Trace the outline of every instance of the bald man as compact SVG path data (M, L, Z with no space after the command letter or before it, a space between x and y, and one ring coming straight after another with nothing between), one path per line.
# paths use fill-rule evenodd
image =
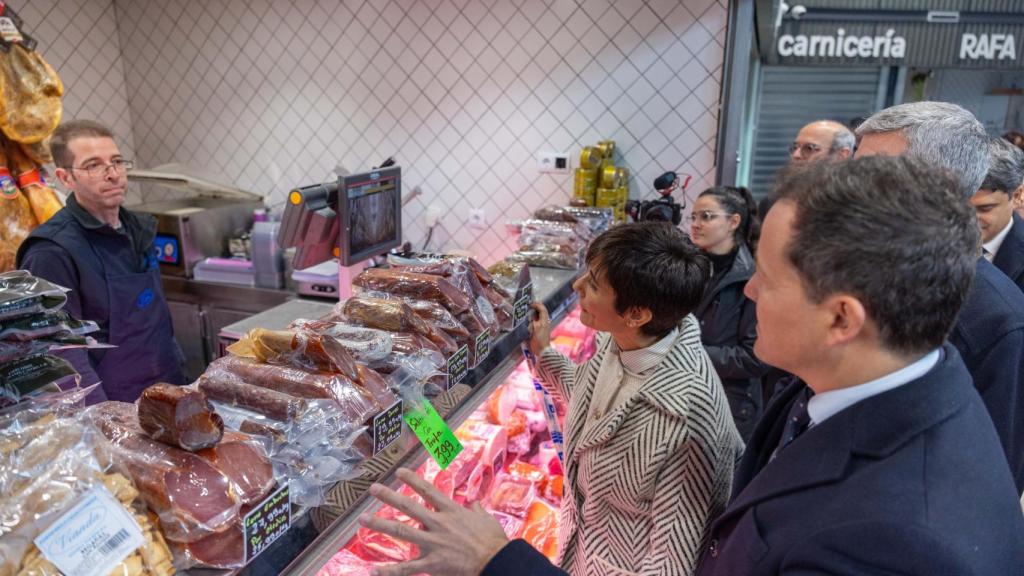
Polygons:
M832 160L845 160L852 156L855 144L855 136L847 127L840 123L830 120L820 120L805 125L798 133L794 141L790 146L790 157L792 162L803 162L827 159Z

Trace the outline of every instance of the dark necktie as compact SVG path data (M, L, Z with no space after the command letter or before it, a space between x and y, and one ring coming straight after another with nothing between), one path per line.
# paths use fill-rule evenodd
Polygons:
M802 433L808 428L811 420L808 410L808 402L813 393L810 387L805 387L797 396L787 416L783 432L778 445L771 457L773 459L777 456L779 452L791 443Z

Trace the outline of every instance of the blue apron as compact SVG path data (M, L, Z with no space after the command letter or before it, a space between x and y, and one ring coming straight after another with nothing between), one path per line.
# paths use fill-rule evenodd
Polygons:
M172 334L170 313L164 299L159 270L154 257L145 272L109 275L105 269L110 310L108 329L108 343L119 347L106 350L95 368L108 399L134 402L144 389L158 381L184 385L185 377L182 371L184 356ZM171 348L169 355L164 347Z

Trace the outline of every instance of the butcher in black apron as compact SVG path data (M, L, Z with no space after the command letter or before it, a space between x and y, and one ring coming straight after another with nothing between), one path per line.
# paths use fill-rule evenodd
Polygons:
M18 267L70 289L66 310L73 316L97 322L101 330L94 337L117 348L61 352L83 376L82 385L102 383L87 399L90 403L104 399L134 401L147 386L159 381L183 385L183 353L174 339L170 313L163 293L154 245L156 226L154 217L135 213L123 208L127 183L127 171L132 165L121 154L108 128L91 121L70 121L57 128L50 141L57 177L70 193L65 207L33 232L18 250Z

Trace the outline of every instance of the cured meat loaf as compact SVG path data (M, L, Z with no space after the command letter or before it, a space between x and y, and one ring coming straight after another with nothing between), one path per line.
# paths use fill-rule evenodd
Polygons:
M198 455L227 477L233 491L243 506L255 504L270 494L276 484L271 463L262 447L247 436L230 430L225 432L223 440L214 446L200 451Z
M367 326L393 332L415 332L428 338L446 356L455 352L459 348L454 339L431 322L427 322L418 316L409 305L402 301L361 296L355 296L345 302L343 310L346 317Z
M88 414L109 442L114 460L125 467L150 510L157 514L165 537L175 542L192 542L224 530L238 518L240 503L232 491L230 480L221 472L195 454L166 445L149 438L138 424L135 405L126 402L103 402L91 408Z
M372 395L353 381L339 374L310 371L292 367L263 364L251 359L232 356L227 356L214 361L211 365L236 376L242 381L257 386L267 388L302 398L335 400L339 406L339 416L348 422L359 424L383 410L384 406L379 406Z
M209 398L223 403L248 409L279 421L290 421L298 418L306 409L306 400L276 390L252 385L244 382L236 376L226 371L210 369L199 378L198 386Z
M189 451L196 451L213 446L221 439L224 431L222 418L215 413L205 394L201 390L162 383L158 383L144 390L138 401L138 420L141 427L155 440Z
M372 268L364 271L354 279L353 283L357 286L370 290L382 291L405 297L430 300L440 303L454 313L459 313L470 307L471 303L469 297L458 290L444 277L389 269Z
M222 569L241 568L245 562L245 552L244 533L240 519L223 531L209 535L190 543L169 542L176 558L184 559L186 564L191 567L200 566Z

